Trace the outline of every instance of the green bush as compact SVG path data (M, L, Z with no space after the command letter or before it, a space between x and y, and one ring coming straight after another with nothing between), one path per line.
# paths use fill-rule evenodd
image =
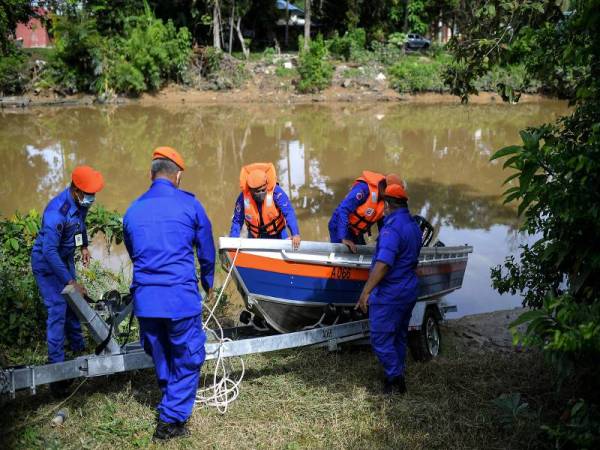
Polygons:
M121 35L104 36L98 31L95 19L83 12L78 12L76 16L54 16L52 29L55 39L56 52L47 72L47 77L51 83L70 93L85 91L101 94L117 93L138 94L145 91L159 89L164 82L174 80L181 80L188 65L191 53L191 35L185 26L178 30L170 20L166 23L155 17L147 6L144 15L128 18Z
M17 214L10 218L0 221L0 287L0 341L4 347L27 347L37 342L43 341L45 337L44 326L46 319L46 312L38 292L36 283L30 268L30 257L32 246L41 224L40 216L35 210L24 216Z
M312 40L309 46L308 50L302 50L299 55L297 70L300 76L300 80L297 86L298 92L305 93L317 92L329 86L333 75L333 68L331 64L327 59L328 53L327 47L321 35L319 35L316 39ZM299 48L303 49L303 42L300 38Z
M401 93L413 93L429 91L441 92L446 90L442 77L442 73L444 65L439 61L416 57L406 57L394 65L389 69L389 73L392 87Z
M276 56L276 52L275 48L271 47L266 47L268 48L265 48L262 55L262 59L268 64L273 64Z
M366 43L366 33L364 29L360 28L355 28L355 29L347 31L341 38L336 31L331 39L327 41L327 47L329 51L333 56L341 58L347 61L355 61L360 58L361 53L365 51Z
M508 100L514 101L516 96L521 92L534 93L539 91L541 87L540 82L531 78L523 64L520 64L503 67L495 66L485 74L476 80L474 84L477 90L491 92L499 92L503 96L509 97Z
M139 87L143 86L143 90L157 90L164 81L175 80L180 80L188 64L191 53L191 35L185 26L177 30L172 22L163 23L161 19L156 19L151 12L147 10L146 15L137 18L134 25L129 25L125 27L124 37L114 39L118 60L121 65L130 64L130 69L110 72L110 77L113 85L126 86L129 79L135 81L131 85L131 90L136 93L142 92ZM143 77L143 84L137 82ZM140 74L135 74L136 70Z
M374 59L375 59L386 66L390 66L398 62L404 55L403 49L394 44L388 43L382 43L378 41L372 41L371 46L372 50Z
M27 67L24 55L20 53L15 52L8 56L0 56L0 95L17 95L23 92L30 78L26 75Z

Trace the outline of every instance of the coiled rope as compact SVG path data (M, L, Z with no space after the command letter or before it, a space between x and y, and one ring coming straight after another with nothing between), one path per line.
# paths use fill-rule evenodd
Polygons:
M195 403L199 405L216 407L219 412L223 414L227 411L229 405L236 400L239 395L241 383L243 379L245 371L245 366L242 358L238 356L241 368L241 373L237 379L232 379L231 374L234 370L231 359L223 356L223 344L232 340L229 338L225 338L222 326L214 314L220 302L233 270L241 247L241 239L226 277L225 281L213 306L207 319L203 324L203 328L208 335L212 335L219 343L216 353L215 364L213 376L213 382L210 386L198 389L196 397ZM216 325L218 332L208 326L211 318Z

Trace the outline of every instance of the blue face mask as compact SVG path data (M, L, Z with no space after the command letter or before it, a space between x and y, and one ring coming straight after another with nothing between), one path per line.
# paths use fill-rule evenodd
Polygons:
M83 198L80 202L80 205L85 208L88 208L94 203L95 199L95 195L85 194L84 194Z

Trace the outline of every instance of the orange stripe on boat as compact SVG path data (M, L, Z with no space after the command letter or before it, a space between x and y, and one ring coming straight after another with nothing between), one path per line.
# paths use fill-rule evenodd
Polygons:
M370 271L366 268L363 269L294 262L271 258L245 253L239 253L236 262L237 267L247 268L290 275L302 276L318 278L337 279L359 281L366 281ZM446 274L458 271L465 270L467 263L463 261L432 266L425 266L417 268L417 276L423 276L441 274ZM227 251L231 262L235 256L235 251Z
M237 267L256 269L268 272L273 272L292 275L320 278L328 278L361 281L367 281L369 273L368 269L361 269L332 266L328 266L313 264L299 263L271 258L245 253L239 253L236 262ZM228 251L230 260L233 260L236 252Z

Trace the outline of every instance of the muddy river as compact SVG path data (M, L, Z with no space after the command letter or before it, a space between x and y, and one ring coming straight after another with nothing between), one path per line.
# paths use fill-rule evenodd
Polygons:
M468 243L474 246L462 289L447 297L459 306L455 316L515 307L520 304L519 298L499 295L490 287L489 270L518 248L525 238L519 235L515 207L501 203L502 182L509 174L502 170L502 163L488 161L493 150L519 142L519 129L554 120L566 111L566 104L545 100L540 103L517 105L380 104L360 105L308 105L282 106L266 104L231 106L138 106L69 108L0 112L0 214L8 215L16 210L43 209L47 201L69 183L70 171L78 164L90 164L105 174L106 187L98 196L98 201L109 208L124 212L128 205L148 187L151 149L160 145L171 145L181 152L188 166L182 181L182 188L193 192L203 203L212 222L215 238L228 233L235 199L239 191L239 171L243 164L258 161L273 161L277 169L280 183L292 199L300 224L302 238L308 240L328 240L327 222L333 210L345 195L354 178L364 169L399 173L408 183L410 209L428 218L436 228L437 238L449 245ZM127 263L127 257L118 248L109 263L113 266Z

